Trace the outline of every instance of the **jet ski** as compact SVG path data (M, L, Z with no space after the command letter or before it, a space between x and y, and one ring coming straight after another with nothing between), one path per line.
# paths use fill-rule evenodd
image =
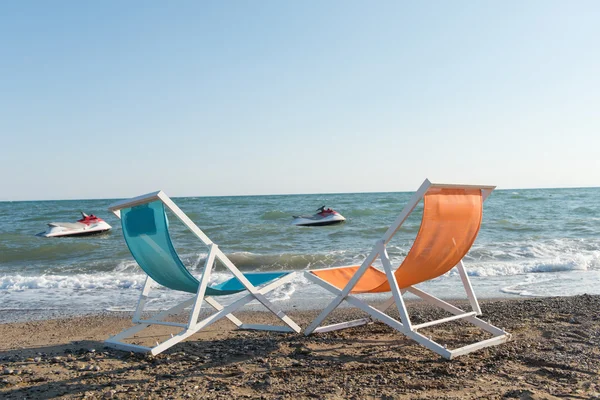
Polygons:
M292 225L301 226L322 226L336 224L344 222L346 219L340 214L336 211L330 208L326 208L323 206L315 211L318 213L311 216L293 216L294 220L292 221Z
M55 222L49 223L46 231L38 234L37 236L50 237L77 236L91 235L105 232L111 229L112 227L100 218L93 215L88 215L82 212L82 218L75 223L61 222Z

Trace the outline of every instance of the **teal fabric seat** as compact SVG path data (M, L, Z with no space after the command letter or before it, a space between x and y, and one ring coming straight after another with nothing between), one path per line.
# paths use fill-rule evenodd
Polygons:
M159 200L144 204L121 210L121 220L124 237L130 251L140 267L156 282L170 289L192 293L197 293L199 281L186 269L175 250L168 231L168 224L163 203ZM228 295L247 290L236 277L235 277L216 285L207 287L206 296L217 296ZM259 286L288 274L287 272L277 272L275 273L245 273L244 276L255 286Z

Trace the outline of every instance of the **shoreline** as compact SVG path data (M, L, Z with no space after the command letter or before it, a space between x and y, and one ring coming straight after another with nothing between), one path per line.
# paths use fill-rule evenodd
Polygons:
M140 291L132 280L134 285L128 289L98 289L92 288L72 289L40 288L33 290L11 290L1 291L0 323L21 322L52 319L64 317L86 316L114 312L121 313L134 310L139 298ZM480 300L544 298L559 293L564 296L587 294L600 295L600 287L594 282L600 282L600 270L551 273L535 273L523 275L506 275L487 277L474 275L469 278ZM334 298L333 294L309 282L300 274L290 285L282 287L282 291L272 293L270 297L276 305L286 311L323 309ZM464 290L458 274L422 283L420 288L445 300L455 301L465 299ZM152 291L151 309L167 308L187 298L188 294L159 288ZM386 294L364 296L370 303L386 300ZM238 298L234 295L222 297L221 301L225 306ZM404 299L411 301L418 297L407 294ZM246 309L257 309L253 304L249 304ZM110 281L119 280L123 277L115 276Z
M30 309L26 310L27 316L24 316L23 310L13 309L0 309L0 326L4 324L9 324L33 322L90 317L100 317L131 318L137 303L132 303L130 309L122 310L88 310L78 311L68 310L65 315L65 311L59 308L47 309ZM321 299L317 302L299 301L292 299L274 303L278 307L286 313L294 311L301 312L319 312L325 308L334 297L330 296L326 300ZM491 302L511 300L515 301L547 297L530 297L514 295L509 295L502 297L478 297L478 302ZM469 307L467 300L463 297L441 297L442 300L467 307ZM242 313L251 312L260 312L264 310L261 305L255 302L251 302L242 309ZM380 303L382 299L390 296L379 296L367 295L365 298L368 303L375 304ZM422 301L419 297L408 295L404 300L407 305L417 304ZM351 308L347 303L343 303L338 307L342 309ZM153 311L158 313L163 308ZM548 296L547 298L558 297L556 296Z
M600 398L600 315L600 295L582 295L570 297L480 300L484 318L514 335L512 341L447 361L381 323L310 336L234 330L228 321L222 320L155 357L104 348L102 341L131 325L131 313L107 313L58 319L0 324L0 396L9 399L58 397L65 398L271 398L324 398L331 399L360 398L523 398L533 399L578 398ZM451 345L477 337L479 331L468 328L459 321L427 328L435 340L443 339ZM439 313L427 305L412 301L409 307L412 319L425 321ZM320 311L289 311L290 316L304 328ZM259 311L240 312L241 319L259 323L271 323L270 315ZM364 315L352 307L335 311L333 319L359 317ZM160 328L147 336L148 340L167 333Z

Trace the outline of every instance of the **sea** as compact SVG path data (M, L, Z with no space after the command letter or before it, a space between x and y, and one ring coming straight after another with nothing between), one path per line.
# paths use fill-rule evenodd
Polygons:
M119 198L94 200L30 201L0 202L0 322L21 321L106 312L132 313L146 277L129 252L123 239L119 219L106 209ZM174 198L175 202L227 255L243 271L297 271L295 278L272 293L270 298L282 309L317 309L325 306L333 296L306 279L301 272L309 269L360 264L404 207L412 193L362 193ZM495 190L485 203L482 227L475 243L464 261L474 289L480 299L541 297L600 293L600 188ZM79 211L97 215L114 227L110 232L94 236L62 238L43 238L35 235L45 229L48 222L73 222L79 218ZM172 238L183 262L194 275L200 275L208 249L171 214L169 218ZM422 209L420 205L387 247L393 264L399 265L409 250L419 227ZM319 227L300 227L291 225L292 215L310 214L323 205L334 208L348 219L344 224ZM445 299L465 298L457 271L453 270L419 287ZM152 291L148 310L159 310L174 304L187 295L156 286ZM217 283L229 277L225 269L218 264L212 280ZM226 303L237 299L234 295L222 299Z

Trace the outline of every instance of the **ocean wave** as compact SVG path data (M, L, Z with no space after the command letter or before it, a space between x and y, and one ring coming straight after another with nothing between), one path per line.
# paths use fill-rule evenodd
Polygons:
M472 249L468 254L469 257L482 260L487 259L491 261L499 259L546 258L560 256L567 254L597 256L600 254L600 239L593 240L565 238L566 239L552 239L538 240L534 239L519 241L496 242L492 244L480 242L475 244Z
M516 283L512 285L500 288L500 292L503 293L527 297L535 297L540 295L539 288L544 292L548 289L547 286L552 286L552 283L557 280L556 274L552 274L548 277L544 277L529 275L527 275L523 281ZM550 294L556 294L551 292Z
M585 206L580 206L578 207L577 207L572 210L575 213L588 215L586 214L595 214L597 211L589 207Z
M36 289L117 289L141 289L145 279L145 275L108 274L78 274L76 275L35 275L31 276L23 275L7 275L0 277L0 290L5 290L20 291Z
M493 247L478 243L467 255L464 260L469 275L476 276L504 276L526 274L532 273L537 274L574 271L600 271L600 240L562 239L555 240L495 243ZM392 246L388 245L388 252L393 265L398 265L404 258L408 251L409 246ZM449 274L457 274L454 269Z
M19 292L32 290L47 289L55 290L57 294L69 290L73 291L90 290L134 290L139 291L143 286L147 276L142 273L137 274L96 274L92 275L88 274L70 275L7 275L0 277L0 290L13 291ZM289 298L296 290L294 282L304 282L303 274L298 274L294 280L279 287L270 294L275 298L284 299ZM212 273L209 285L215 285L233 277L231 273L215 272ZM168 290L155 282L152 282L151 287L157 289L161 289ZM199 278L198 273L195 277Z
M532 272L537 273L559 271L600 269L600 240L595 241L575 239L556 239L542 241L530 240L522 242L500 242L490 246L486 244L476 244L465 258L465 263L479 275L512 275ZM300 270L346 265L360 264L372 247L366 243L353 249L342 249L319 253L299 253L287 252L268 254L258 254L251 252L236 252L227 254L228 258L242 271L259 271ZM412 239L401 238L387 245L388 253L393 265L400 265L412 245ZM191 271L197 271L203 268L207 253L196 253L182 256L184 263ZM133 260L120 262L113 272L131 272L138 268ZM341 234L337 232L329 235L334 241ZM218 270L222 271L223 267L218 265ZM376 260L375 265L379 265L380 261Z
M516 295L526 297L536 297L536 295L528 289L523 288L519 286L514 286L516 287L510 287L502 288L499 290L503 293Z
M465 258L465 264L477 274L483 276L577 270L593 270L600 269L600 240L571 239L533 240L516 242L476 243ZM360 264L372 247L373 240L365 240L363 232L355 241L356 245L349 248L309 253L286 251L286 246L272 246L273 252L264 254L245 251L226 253L230 260L242 271L264 271L301 270ZM68 263L63 263L59 260L49 264L44 268L24 266L18 270L22 276L38 275L43 276L111 276L134 275L143 273L135 261L124 249L120 258L88 259L83 254L80 259L73 259ZM388 244L388 253L393 265L400 265L410 248L413 239L411 235L400 235ZM182 263L195 274L203 268L207 255L206 251L200 252L186 252L181 254ZM336 248L335 241L349 241L353 231L330 232L324 240L331 240L331 247ZM11 277L14 270L1 266L0 271ZM224 266L217 262L217 271L224 272ZM380 235L373 235L375 240Z
M135 260L121 260L114 269L113 272L116 273L124 273L128 272L131 273L135 271L140 271L140 268Z
M531 273L548 273L572 271L584 271L590 269L588 262L575 260L569 260L543 261L527 263L492 263L494 262L479 264L465 264L469 275L476 276L500 276L515 275Z

